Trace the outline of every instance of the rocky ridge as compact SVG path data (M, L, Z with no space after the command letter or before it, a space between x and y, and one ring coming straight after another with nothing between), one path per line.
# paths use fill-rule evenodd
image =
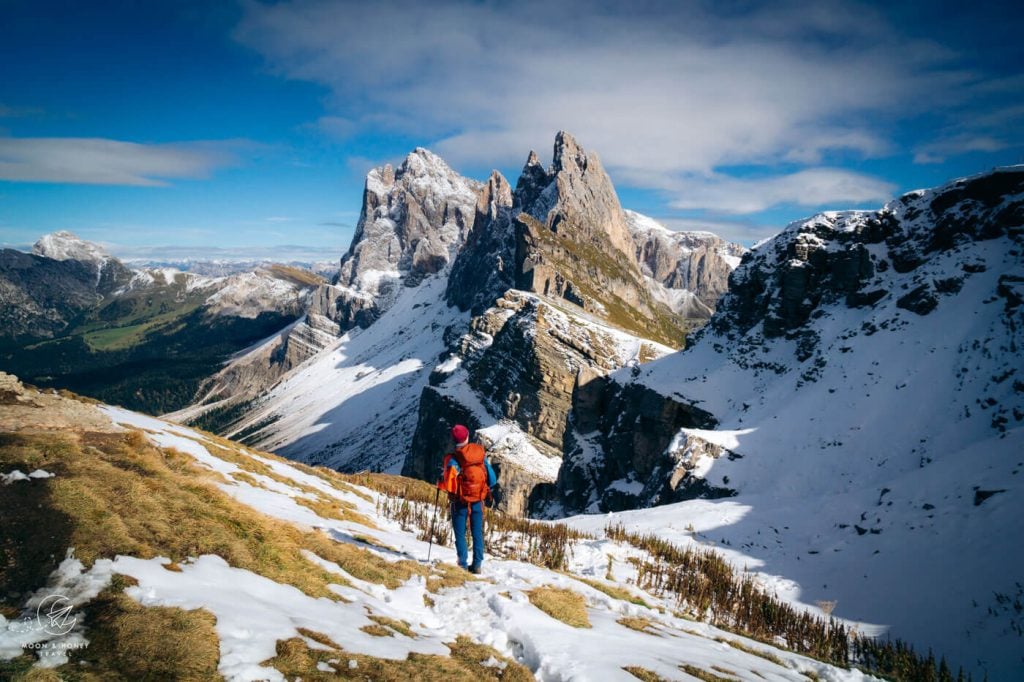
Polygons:
M546 170L532 152L514 189L497 170L481 185L459 178L431 152L416 150L397 171L385 165L367 177L362 219L334 284L320 286L304 320L229 365L213 383L204 404L173 416L191 420L202 410L223 410L226 420L213 428L291 457L347 470L366 468L405 472L429 479L438 453L450 445L445 423L460 419L477 428L503 467L512 511L525 514L534 487L553 483L565 448L567 426L579 383L669 352L658 338L680 345L687 326L702 323L701 315L688 319L657 299L657 291L698 299L674 287L682 278L658 282L644 272L633 219L624 212L596 154L585 152L568 133L556 136L552 166ZM695 249L684 246L693 241L716 256L727 248L704 234L676 242L666 236L655 260L679 271ZM258 388L267 363L276 363L278 370Z
M905 195L875 211L829 212L795 223L745 256L714 316L686 350L610 375L587 404L577 400L570 420L574 428L552 501L534 508L552 515L611 511L670 503L664 517L689 521L692 532L669 528L662 532L728 548L735 566L747 566L806 602L838 603L835 615L890 624L891 635L946 652L951 659L997 678L1016 679L1024 668L1019 656L1020 619L1010 604L1021 590L1006 570L1024 560L1015 538L1023 531L1024 382L1021 378L1020 348L1024 345L1024 167L1011 167Z

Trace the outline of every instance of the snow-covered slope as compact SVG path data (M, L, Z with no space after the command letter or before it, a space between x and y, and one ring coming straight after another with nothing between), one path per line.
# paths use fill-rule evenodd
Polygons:
M312 358L329 355L338 338L352 330L369 327L400 299L408 300L407 290L419 286L424 280L447 272L472 223L479 183L455 173L438 155L418 147L395 169L389 163L371 170L366 177L360 218L349 249L340 259L339 273L331 283L322 282L313 293L303 317L296 324L237 357L206 381L193 406L167 416L192 423L199 418L211 430L237 433L254 425L247 404L256 399L264 406L268 401L266 393L296 368ZM339 456L346 443L362 444L345 432L315 439L288 452L317 461L326 456L336 467L362 454ZM277 426L266 423L262 443L291 444L304 434L282 423L283 432L275 435ZM416 301L426 304L441 301L433 287L429 302L420 292ZM342 397L328 391L321 399L328 401ZM352 387L350 396L369 386L365 383ZM389 362L391 357L385 352L380 362ZM325 411L341 405L322 404ZM283 394L276 388L272 403Z
M440 275L429 277L416 288L400 287L393 303L368 329L354 328L294 370L255 403L228 435L241 436L259 447L304 461L350 470L369 469L382 472L400 469L414 430L419 397L434 366L445 347L443 336L448 326L467 322L468 317L448 308L442 300L446 279Z
M718 422L712 429L681 429L667 448L678 490L736 495L727 499L685 501L657 511L628 513L627 519L669 537L725 545L736 563L775 577L789 596L804 603L835 601L838 616L886 625L894 635L941 652L993 680L1024 677L1021 602L1024 597L1024 381L1021 349L1024 344L1024 168L1012 168L901 197L877 212L827 213L789 226L782 234L756 248L737 270L713 320L691 348L616 377L623 385L644 387L677 404L698 406Z
M49 476L13 476L1 485L26 502L43 498L48 490L79 484L92 472L129 457L113 447L122 442L162 450L137 456L139 469L116 474L132 491L145 474L167 476L165 460L203 494L204 512L243 522L227 536L241 544L243 530L274 528L319 548L315 551L278 544L278 538L266 538L266 551L282 553L248 568L235 565L215 552L186 557L144 556L149 550L79 558L73 545L57 546L65 558L49 576L19 599L16 618L6 610L0 617L0 665L51 667L60 675L79 671L78 658L87 658L91 670L110 671L127 660L150 677L162 676L148 665L190 653L163 650L168 644L199 633L174 631L202 622L214 640L212 663L226 680L328 679L337 673L395 679L374 666L395 665L413 653L438 659L409 658L405 676L416 679L416 665L435 667L456 656L459 637L487 650L481 656L464 656L462 673L479 679L632 680L630 670L680 680L686 672L718 670L742 680L873 680L856 670L844 670L675 615L675 602L634 588L630 558L643 558L637 549L604 539L579 543L566 571L554 571L520 561L487 556L480 580L452 568L454 550L434 544L427 564L428 546L404 525L377 512L390 501L385 494L210 437L199 432L117 408L76 403L73 412L89 411L94 448L84 448L77 463L59 447L40 456ZM538 588L567 590L578 599L588 625L571 626L534 605ZM8 403L0 406L0 419L7 429L34 411L58 416L67 398L22 395L27 401L42 400L46 406ZM70 625L59 630L37 626L37 610L57 598L67 610ZM270 577L267 566L293 551L301 555L291 574ZM151 647L145 654L130 659L116 647L123 640ZM146 510L160 527L182 510ZM317 570L316 582L297 588L295 572ZM98 529L91 522L74 536L83 542ZM311 597L309 588L326 580L327 595ZM118 632L119 619L128 612L135 627ZM344 566L324 556L343 557ZM287 656L298 648L307 655ZM181 523L182 534L194 528ZM72 433L75 421L63 426Z

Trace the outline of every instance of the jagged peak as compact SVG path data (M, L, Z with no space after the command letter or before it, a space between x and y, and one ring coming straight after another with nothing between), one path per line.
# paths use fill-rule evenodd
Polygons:
M371 169L366 175L366 188L379 194L383 194L393 187L397 181L406 176L411 178L436 177L461 178L457 172L452 169L442 157L424 147L417 147L408 153L397 169L389 162Z
M477 204L477 212L487 214L493 214L493 207L511 207L513 202L511 187L505 177L497 170L493 170L480 193Z
M553 156L553 171L557 171L578 169L582 172L586 170L588 163L588 155L571 134L563 130L558 132L555 138Z
M417 147L408 154L397 171L398 175L410 174L417 176L436 174L446 175L456 173L442 157L423 147Z
M85 262L100 263L106 262L112 257L99 245L82 239L70 231L58 231L43 236L35 244L32 250L33 254L55 260L72 260Z

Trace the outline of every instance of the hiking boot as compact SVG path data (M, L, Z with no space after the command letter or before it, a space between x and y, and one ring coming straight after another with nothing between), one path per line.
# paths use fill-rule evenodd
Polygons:
M472 566L468 569L471 574L480 574L481 572L481 567L479 566Z

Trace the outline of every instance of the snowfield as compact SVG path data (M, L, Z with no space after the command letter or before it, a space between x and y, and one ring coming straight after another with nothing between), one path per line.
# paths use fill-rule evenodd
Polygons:
M808 606L835 601L835 616L883 625L891 635L944 655L979 678L1024 680L1024 642L1020 606L1024 591L1024 403L1021 309L1008 283L1024 281L1019 243L1004 235L937 250L919 249L922 262L910 271L878 270L870 286L886 293L876 304L852 308L839 301L820 305L799 332L813 335L816 347L803 362L798 357L801 334L768 338L761 323L730 337L709 328L691 349L643 365L636 380L660 393L711 411L720 422L716 431L683 430L677 440L691 434L729 449L735 456L699 461L697 474L711 484L736 490L737 496L723 500L693 500L655 509L617 514L629 527L643 528L676 542L717 546L738 567L749 566L788 599ZM844 246L820 234L851 232L864 226L871 213L829 213L790 226L780 237L754 248L762 270L784 265L787 245L812 243L833 253ZM948 188L912 194L887 206L914 244L928 244L934 228L927 207ZM922 284L938 292L936 306L923 315L897 303ZM977 204L965 201L958 220L974 221ZM1021 198L1007 195L1002 204L983 208L994 214ZM586 529L603 522L579 517L570 524ZM733 276L740 283L755 270L745 264ZM889 257L885 243L867 245L875 255ZM625 383L634 378L622 371L615 376Z

